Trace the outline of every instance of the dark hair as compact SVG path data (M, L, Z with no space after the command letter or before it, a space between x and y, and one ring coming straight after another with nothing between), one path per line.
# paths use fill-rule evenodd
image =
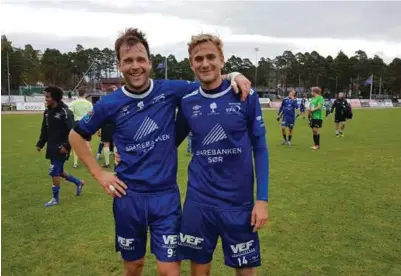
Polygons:
M125 44L128 46L133 46L139 43L143 44L147 52L148 57L150 60L150 54L149 45L145 34L137 29L132 28L128 28L119 36L115 43L115 51L117 56L117 60L120 61L120 50L121 46Z
M87 88L84 86L80 87L78 89L78 94L81 98L82 97L87 93Z
M62 89L56 86L49 86L45 88L44 91L50 93L51 98L55 101L58 102L62 101L63 93Z

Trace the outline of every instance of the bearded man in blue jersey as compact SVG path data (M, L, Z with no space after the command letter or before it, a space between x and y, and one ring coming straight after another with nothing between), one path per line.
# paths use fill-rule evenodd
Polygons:
M212 257L219 237L221 237L226 266L236 269L236 275L254 276L257 267L261 265L260 247L257 231L266 223L268 216L268 186L269 172L268 153L265 136L266 132L261 108L257 94L253 90L244 103L233 93L229 82L222 78L221 71L224 65L222 42L217 36L202 34L197 36L193 36L188 49L191 67L196 76L201 82L201 87L192 93L183 97L177 117L177 144L184 140L189 130L193 133L192 142L193 156L188 169L188 187L184 205L178 253L182 259L191 259L191 276L210 275ZM253 158L255 162L257 183L257 199L254 203L254 175Z
M176 253L181 217L181 205L176 176L177 172L177 153L175 141L175 110L182 97L197 89L200 83L174 80L150 80L151 64L149 46L143 33L135 29L129 29L116 40L115 47L119 68L125 79L126 85L106 96L96 103L93 110L79 122L70 134L70 141L74 150L93 176L106 192L114 197L113 206L116 234L115 238L116 250L121 252L124 263L124 275L142 275L146 252L147 230L150 227L151 243L151 252L156 255L159 276L175 276L180 274L180 263ZM104 124L113 124L113 141L122 161L114 168L116 174L104 171L85 145L85 137L92 135ZM250 89L250 83L244 76L235 74L235 79L242 93L243 100L247 99Z

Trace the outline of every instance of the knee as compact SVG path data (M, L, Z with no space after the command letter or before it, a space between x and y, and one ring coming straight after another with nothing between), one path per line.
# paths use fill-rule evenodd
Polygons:
M124 261L124 269L126 273L126 275L141 275L139 274L143 269L145 263L145 259L143 257L142 259L134 261Z
M256 274L256 269L252 268L242 268L240 269L236 269L236 276L255 276Z
M161 276L180 276L180 262L162 263L158 262L158 275Z
M211 274L211 263L205 264L198 264L194 262L191 262L191 276L210 276Z

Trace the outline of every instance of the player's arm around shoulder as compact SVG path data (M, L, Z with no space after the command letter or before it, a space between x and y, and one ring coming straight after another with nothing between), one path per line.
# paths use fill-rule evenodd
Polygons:
M161 85L166 85L174 94L176 98L177 105L179 105L183 97L199 89L200 85L200 83L199 82L183 80L163 80Z
M226 79L231 82L231 86L236 94L240 94L242 102L243 100L244 102L251 93L251 81L246 78L245 76L238 72L233 72L226 75L223 75L222 78L223 80Z
M251 88L251 83L245 76L240 73L236 72L232 72L232 73L222 76L222 79L230 81L231 85L235 94L241 94L241 100L244 101L249 96ZM175 93L178 99L178 100L200 88L200 82L181 80L165 80L165 81Z

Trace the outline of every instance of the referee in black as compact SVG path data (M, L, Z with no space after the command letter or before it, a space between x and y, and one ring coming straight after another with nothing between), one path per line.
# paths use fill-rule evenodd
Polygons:
M347 118L348 116L349 118L350 108L349 104L347 101L344 96L344 93L340 92L337 98L334 102L331 108L331 113L330 111L331 115L335 109L335 119L334 119L336 126L336 137L344 137L344 133L345 125Z

